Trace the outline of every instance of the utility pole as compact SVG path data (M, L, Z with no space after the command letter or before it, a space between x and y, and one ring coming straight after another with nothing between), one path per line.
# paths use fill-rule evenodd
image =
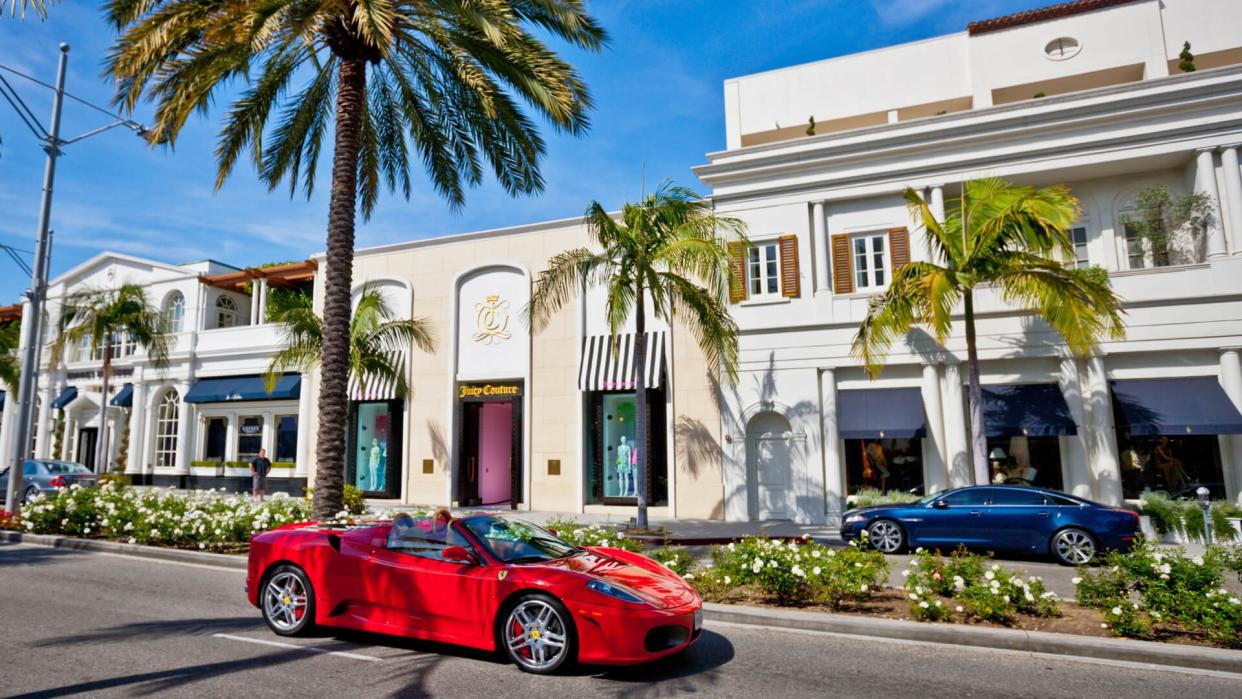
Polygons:
M69 44L61 42L50 128L44 149L47 155L38 225L38 235L31 286L27 294L31 316L23 318L21 344L22 352L16 429L12 446L13 452L6 494L6 508L11 513L18 512L21 504L18 489L23 483L24 462L28 455L34 414L34 400L38 381L41 346L40 330L44 296L46 292L50 241L49 226L56 165L61 143L59 138Z

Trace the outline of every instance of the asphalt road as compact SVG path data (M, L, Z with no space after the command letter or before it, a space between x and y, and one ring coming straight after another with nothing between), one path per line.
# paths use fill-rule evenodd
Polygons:
M624 669L580 668L565 677L530 677L488 655L449 647L367 635L323 636L289 642L271 635L242 595L243 572L0 542L0 695L55 697L89 693L116 696L163 694L175 696L299 696L589 697L698 695L777 698L794 697L1237 697L1242 678L1227 676L950 647L868 640L708 623L701 641L685 654L648 666Z

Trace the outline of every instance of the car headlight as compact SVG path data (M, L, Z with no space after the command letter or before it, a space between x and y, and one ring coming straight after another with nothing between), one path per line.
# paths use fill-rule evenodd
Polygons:
M622 588L610 584L601 580L593 580L588 583L587 588L598 593L617 599L628 602L637 603L643 603L643 600L634 594Z
M867 514L853 514L851 515L847 515L844 519L844 524L851 524L856 523L863 522L867 520Z

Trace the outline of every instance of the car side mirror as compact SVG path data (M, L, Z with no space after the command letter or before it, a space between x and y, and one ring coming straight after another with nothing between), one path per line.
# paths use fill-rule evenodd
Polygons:
M559 533L556 529L548 528L547 530L549 534L550 534L554 537L559 537Z
M478 565L478 560L475 555L462 546L448 546L440 552L441 557L444 561L459 563L467 565Z
M934 502L932 507L935 509L945 509L949 507L948 503L942 499Z

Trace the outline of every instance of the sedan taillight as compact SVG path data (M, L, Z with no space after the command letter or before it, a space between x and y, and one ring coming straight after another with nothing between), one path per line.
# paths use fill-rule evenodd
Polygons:
M67 482L63 475L58 475L53 478L50 482L50 486L57 488L63 488L67 486Z

